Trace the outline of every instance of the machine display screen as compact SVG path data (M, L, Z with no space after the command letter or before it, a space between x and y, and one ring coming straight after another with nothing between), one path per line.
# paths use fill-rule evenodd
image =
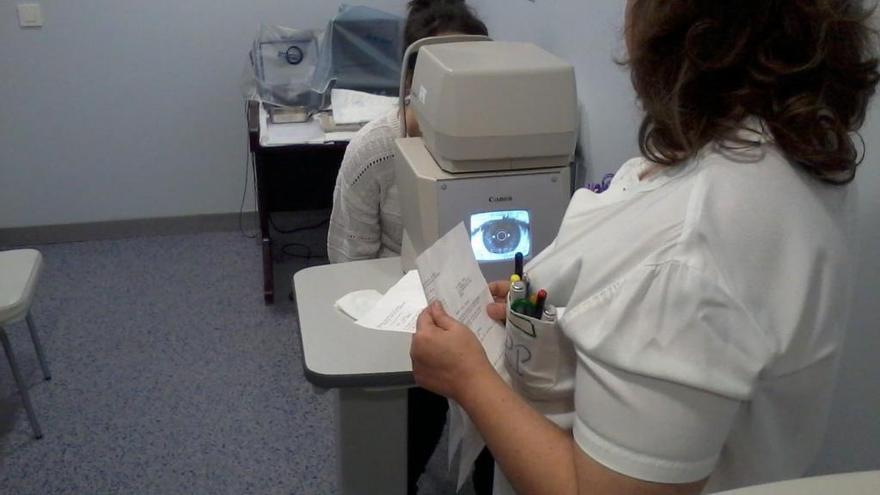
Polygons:
M477 261L499 261L513 259L518 251L527 257L531 254L531 229L529 212L525 210L510 210L508 211L497 211L474 214L470 216L470 232L472 248Z

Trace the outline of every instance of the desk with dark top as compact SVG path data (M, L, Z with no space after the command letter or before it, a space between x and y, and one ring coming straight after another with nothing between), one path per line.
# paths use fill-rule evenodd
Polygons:
M255 168L258 209L261 236L263 267L263 291L266 304L274 304L274 285L272 228L269 216L272 211L298 211L332 208L332 196L336 177L351 134L342 133L325 135L316 122L283 125L289 132L290 136L280 140L266 135L270 125L266 121L266 113L257 101L249 101L247 107L247 119L250 151Z

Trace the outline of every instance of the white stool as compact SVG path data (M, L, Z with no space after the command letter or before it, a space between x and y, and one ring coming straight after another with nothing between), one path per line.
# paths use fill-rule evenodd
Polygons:
M30 311L37 282L42 266L42 257L39 251L31 249L0 251L0 338L27 413L30 424L37 439L42 438L42 432L35 416L28 392L19 370L4 326L26 320L43 373L46 380L51 378L45 358Z

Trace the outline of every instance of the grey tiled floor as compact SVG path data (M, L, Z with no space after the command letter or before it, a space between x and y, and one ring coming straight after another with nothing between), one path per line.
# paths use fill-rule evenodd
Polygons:
M262 303L260 251L256 242L236 232L40 246L47 262L33 310L49 358L54 380L44 383L24 325L16 325L8 329L46 438L34 441L4 357L0 366L0 494L122 493L167 494L336 494L333 422L333 393L317 394L303 378L294 306L287 299L289 275L305 262L290 259L276 266L278 304L268 308ZM451 493L441 446L422 481L424 494ZM323 231L298 235L317 252L323 252Z

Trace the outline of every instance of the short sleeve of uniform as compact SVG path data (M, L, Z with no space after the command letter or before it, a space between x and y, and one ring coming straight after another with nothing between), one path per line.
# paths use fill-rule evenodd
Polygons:
M637 479L661 483L687 483L710 476L740 407L749 399L759 374L770 358L769 342L745 309L732 299L717 281L680 261L639 267L591 298L570 306L560 324L574 343L578 357L575 398L576 412L572 435L585 454L615 471Z

